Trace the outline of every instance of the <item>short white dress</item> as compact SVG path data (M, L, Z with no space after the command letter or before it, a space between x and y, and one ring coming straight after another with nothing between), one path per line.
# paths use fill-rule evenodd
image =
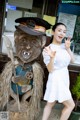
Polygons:
M68 100L72 98L71 93L69 87L70 82L69 79L68 65L69 65L71 59L69 54L68 53L65 48L65 44L63 43L60 45L56 45L51 43L50 45L49 45L52 51L56 51L56 56L55 54L54 62L53 64L54 68L53 72L50 72L48 76L48 80L46 85L46 89L44 97L44 101L45 100L49 102L54 102L55 100L59 102L59 103L63 103L61 102ZM43 49L43 58L44 62L46 65L47 66L50 60L50 56L46 53L45 53Z

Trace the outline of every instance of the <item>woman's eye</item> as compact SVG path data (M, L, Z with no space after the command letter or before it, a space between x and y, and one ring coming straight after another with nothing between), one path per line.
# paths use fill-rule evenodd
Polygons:
M61 30L57 30L60 32L61 32Z
M62 32L66 34L66 30L65 32Z

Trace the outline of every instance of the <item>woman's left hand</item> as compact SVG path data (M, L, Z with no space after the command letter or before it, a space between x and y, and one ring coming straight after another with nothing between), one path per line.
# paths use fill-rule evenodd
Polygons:
M70 43L71 39L69 36L66 41L65 39L65 45L66 49L69 49L70 47L71 41Z

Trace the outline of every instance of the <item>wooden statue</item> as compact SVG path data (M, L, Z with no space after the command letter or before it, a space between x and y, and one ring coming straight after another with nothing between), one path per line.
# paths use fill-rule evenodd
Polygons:
M5 35L5 41L8 52L8 56L12 59L5 65L5 67L1 75L1 77L3 80L5 85L3 85L5 90L6 90L6 95L4 92L3 96L2 109L6 108L6 110L10 111L10 120L32 120L36 120L40 110L40 103L43 92L43 76L44 74L43 69L41 65L42 61L41 60L41 53L43 48L46 43L46 29L48 29L50 28L50 24L42 19L38 18L30 17L26 18L19 18L14 21L21 24L18 26L16 26L16 30L14 33L14 38L16 53L13 53L11 42L9 40Z

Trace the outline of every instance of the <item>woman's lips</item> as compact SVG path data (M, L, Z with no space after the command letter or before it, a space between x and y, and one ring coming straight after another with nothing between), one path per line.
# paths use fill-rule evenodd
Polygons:
M58 35L59 39L63 39L63 37L59 36Z

